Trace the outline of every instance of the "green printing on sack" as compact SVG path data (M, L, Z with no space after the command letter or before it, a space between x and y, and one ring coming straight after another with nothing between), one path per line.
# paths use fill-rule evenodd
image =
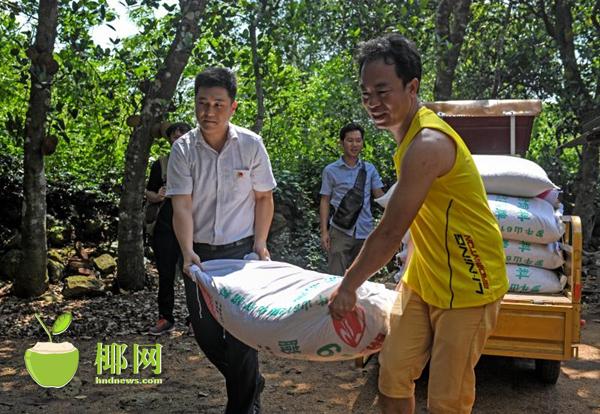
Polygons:
M521 241L519 244L519 249L521 252L530 251L531 249L531 245L529 242Z
M516 277L520 279L520 280L523 278L529 278L529 269L528 269L525 267L518 267Z
M332 343L322 347L317 350L317 354L322 357L330 357L334 356L335 353L339 353L342 349L340 345L336 343Z

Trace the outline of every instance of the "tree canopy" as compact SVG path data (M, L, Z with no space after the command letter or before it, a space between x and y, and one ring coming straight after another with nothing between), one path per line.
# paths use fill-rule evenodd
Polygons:
M59 140L55 154L45 157L45 174L49 182L68 182L72 187L98 192L122 202L121 209L135 209L141 194L123 204L124 192L141 192L140 184L127 187L128 168L134 155L142 157L139 169L168 149L167 141L144 136L155 123L166 120L194 123L192 83L195 73L210 65L231 67L238 74L240 106L233 121L261 132L281 186L277 196L292 203L298 196L291 188L303 194L306 210L315 210L321 169L339 155L336 136L341 126L352 119L367 126L365 158L376 165L388 185L394 181L391 159L394 143L386 134L374 128L361 108L354 53L359 42L394 30L414 40L422 54L423 74L420 95L426 101L441 99L543 99L543 110L536 122L528 157L540 163L563 190L567 213L574 210L579 187L591 188L591 201L580 214L589 216L587 231L592 232L597 198L598 146L560 150L559 146L579 135L586 112L598 108L600 101L600 45L599 2L592 0L481 0L450 2L443 0L371 1L246 0L237 2L209 1L199 11L197 36L185 37L186 8L193 1L120 0L140 32L124 38L116 30L108 38L113 47L103 47L90 36L90 28L101 24L110 28L117 16L107 0L59 0L56 44L52 55L57 63L43 136ZM38 2L0 0L0 154L23 160L29 94L35 86L29 75L32 48L39 25ZM191 50L172 93L165 94L160 110L145 112L149 96L160 88L158 84L177 42ZM140 130L138 115L146 129Z

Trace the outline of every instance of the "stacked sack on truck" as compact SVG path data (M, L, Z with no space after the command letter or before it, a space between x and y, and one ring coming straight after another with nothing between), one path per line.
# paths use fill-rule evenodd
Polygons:
M490 208L498 221L502 233L507 266L507 272L510 282L510 291L515 292L540 293L557 293L563 290L566 283L566 277L558 275L557 271L564 263L560 245L560 241L564 232L564 226L561 220L562 208L558 198L560 191L551 181L544 170L532 161L512 156L474 155L474 160L484 182ZM394 277L398 283L406 267L407 247L410 237L408 232L403 240L404 248L396 257L402 265ZM374 200L385 208L397 184L396 183L381 197Z
M474 155L473 158L480 173L487 193L489 206L498 221L503 236L507 267L507 272L510 282L509 291L527 293L557 293L563 290L566 282L566 277L560 277L557 271L564 263L560 247L560 241L564 232L564 226L561 220L562 206L558 200L559 190L548 177L545 171L534 162L518 157L498 155Z

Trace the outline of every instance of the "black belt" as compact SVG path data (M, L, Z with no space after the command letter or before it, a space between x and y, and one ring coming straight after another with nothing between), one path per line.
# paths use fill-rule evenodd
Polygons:
M228 244L222 245L213 245L205 243L194 243L194 247L202 250L211 251L211 252L224 250L235 247L241 246L247 244L253 243L254 236L250 236Z

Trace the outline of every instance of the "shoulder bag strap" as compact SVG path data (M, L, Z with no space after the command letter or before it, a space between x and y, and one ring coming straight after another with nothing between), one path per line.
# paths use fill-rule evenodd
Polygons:
M365 185L366 181L366 166L364 162L361 164L363 164L361 169L358 174L355 182L354 187L357 190L364 192Z

